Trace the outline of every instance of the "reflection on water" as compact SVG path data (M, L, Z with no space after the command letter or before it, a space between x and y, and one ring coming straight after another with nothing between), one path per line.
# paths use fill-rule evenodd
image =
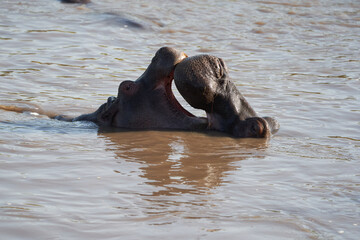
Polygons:
M199 194L206 193L211 189L221 185L224 177L226 176L227 172L236 170L232 163L243 160L250 155L254 158L263 156L256 154L256 150L266 149L267 139L248 139L244 140L231 138L223 136L215 137L217 136L210 137L204 133L178 132L157 132L149 131L145 132L134 132L107 133L101 133L100 136L110 140L109 150L115 152L119 160L124 160L138 162L142 162L141 172L141 177L145 178L144 183L158 187L157 191L153 192L151 196L168 195L178 195L184 193L190 193Z
M66 5L54 0L15 1L3 0L0 10L0 105L29 108L29 112L21 114L0 109L0 230L3 239L214 239L265 239L357 239L360 232L359 212L360 186L359 178L360 140L359 69L360 3L352 0L230 1L132 1L94 0L92 5ZM119 82L126 80L135 80L142 74L157 49L165 45L182 50L190 56L205 53L223 58L228 65L231 78L259 115L276 117L281 125L280 131L268 141L253 139L235 139L215 134L158 131L120 132L106 132L86 123L65 123L49 119L43 113L61 114L73 116L93 111L111 95L116 95ZM204 116L202 111L191 109L175 90L178 100L195 115Z

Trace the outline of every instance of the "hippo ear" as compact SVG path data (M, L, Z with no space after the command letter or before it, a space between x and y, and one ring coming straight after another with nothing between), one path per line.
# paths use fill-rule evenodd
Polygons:
M225 78L227 74L227 67L224 61L222 60L224 59L218 58L218 65L219 71L217 73L217 78Z
M217 81L217 83L220 85L218 86L222 86L228 82L227 79L227 68L224 61L220 58L218 58L217 61L217 68L215 73Z
M139 89L139 85L136 83L132 81L123 81L119 86L118 93L118 97L120 97L122 95L131 96L135 94L138 90Z

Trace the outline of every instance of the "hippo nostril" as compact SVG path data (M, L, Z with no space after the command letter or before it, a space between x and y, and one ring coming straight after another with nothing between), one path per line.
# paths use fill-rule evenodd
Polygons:
M127 80L127 81L122 82L119 86L118 93L118 97L120 97L123 93L126 96L130 96L136 93L139 88L139 85L136 83L132 81Z

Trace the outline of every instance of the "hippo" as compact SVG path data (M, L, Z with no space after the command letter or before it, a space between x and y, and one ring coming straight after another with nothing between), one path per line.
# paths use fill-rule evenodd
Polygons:
M208 55L201 55L188 58L186 54L173 48L163 47L157 51L150 64L143 74L135 81L125 80L119 84L117 97L111 97L94 112L73 118L47 112L37 108L4 106L0 105L0 109L19 112L28 111L46 115L54 119L65 121L90 121L102 128L142 129L192 130L203 131L213 130L231 135L235 137L268 137L279 129L278 121L270 117L259 117L229 78L226 66L222 59ZM205 110L208 118L195 116L183 108L176 99L172 92L171 85L174 79L179 92L192 107Z
M270 136L271 133L277 132L279 128L279 124L274 118L268 117L259 117L244 97L238 90L235 85L230 79L226 65L222 59L211 55L199 55L191 57L185 59L176 66L174 73L174 79L177 89L184 98L192 107L205 110L207 115L208 123L208 129L225 132L235 137L251 137L262 138Z
M68 118L61 115L54 119L70 121L90 121L95 123L101 127L111 127L131 129L166 129L189 130L197 130L206 129L207 125L207 119L195 116L182 107L173 94L171 87L173 79L175 66L188 56L182 52L170 47L162 47L157 51L150 64L142 75L135 81L124 81L119 84L117 97L109 97L106 103L102 104L95 112L89 114L85 114L75 118Z

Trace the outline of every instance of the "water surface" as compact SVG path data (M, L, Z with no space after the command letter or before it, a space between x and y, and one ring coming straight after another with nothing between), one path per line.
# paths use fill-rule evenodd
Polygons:
M17 1L3 0L0 12L0 105L26 107L74 116L93 111L110 96L116 95L119 82L126 80L135 80L146 68L157 49L163 46L175 47L191 55L207 53L223 58L229 68L231 78L259 115L276 117L281 125L280 131L269 140L253 139L235 139L221 135L190 132L164 131L106 132L89 123L69 123L52 120L43 115L0 111L0 232L4 239L237 239L313 239L357 239L360 233L360 106L359 102L360 78L360 2L351 0L283 1L129 1L97 0L87 6L62 4L54 0ZM196 115L205 116L202 111L192 109L175 93L180 102Z

